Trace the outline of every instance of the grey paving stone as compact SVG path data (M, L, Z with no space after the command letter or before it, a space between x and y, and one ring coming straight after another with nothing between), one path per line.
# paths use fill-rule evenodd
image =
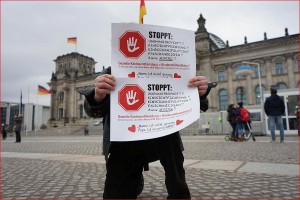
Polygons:
M272 144L265 142L270 139L266 137L257 137L257 142L244 142L240 143L226 142L221 137L184 136L183 141L185 148L184 152L186 163L186 178L193 198L220 199L238 199L242 198L249 199L299 199L299 175L283 173L281 169L270 174L260 170L253 170L250 164L265 163L272 166L279 164L283 167L299 165L298 137L287 137L285 144ZM85 137L71 136L69 137L25 137L20 145L16 145L12 139L2 142L2 155L8 155L2 158L2 197L24 199L35 198L39 199L60 198L70 198L85 199L102 198L105 176L105 166L101 154L101 137ZM164 172L162 167L154 164L150 167L150 171L144 172L145 182L145 187L139 198L158 199L168 197L164 182ZM212 164L233 163L247 163L225 170L226 166L196 168L191 167L204 161Z
M237 171L244 172L255 172L271 174L292 175L290 176L299 176L299 166L295 164L268 163L260 163L248 162Z

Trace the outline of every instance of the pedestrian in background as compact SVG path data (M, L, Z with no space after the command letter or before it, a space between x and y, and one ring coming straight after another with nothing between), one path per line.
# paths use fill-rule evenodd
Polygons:
M265 112L269 119L269 125L272 139L271 142L275 142L276 140L275 131L276 123L279 128L280 132L280 142L283 143L284 141L284 132L283 119L282 117L285 113L285 108L284 101L277 95L277 91L276 89L271 87L270 92L271 92L271 96L267 98L264 104L264 108Z
M84 134L85 136L89 134L89 131L88 126L85 126L84 130Z
M15 123L14 127L14 131L16 135L16 142L14 143L20 143L21 141L21 132L23 119L23 115L21 114L20 113L17 117L16 114L14 118Z
M236 129L236 108L234 104L230 104L229 106L228 104L227 113L227 120L231 126L232 127L231 140L235 140L237 139L235 135Z
M239 102L238 105L239 105L240 113L240 119L243 123L243 129L246 131L244 132L249 132L251 127L250 113L247 109L243 107L243 102Z
M244 127L244 122L242 120L241 111L240 104L237 104L235 111L236 117L236 129L235 134L236 140L234 141L243 141L244 139L243 135Z
M2 125L2 139L5 140L7 138L8 126L9 125L3 124Z

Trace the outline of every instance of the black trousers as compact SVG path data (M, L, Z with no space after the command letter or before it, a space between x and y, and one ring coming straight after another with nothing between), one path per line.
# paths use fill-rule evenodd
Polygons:
M16 142L19 143L21 142L21 136L20 131L15 131L16 137Z
M190 199L190 193L185 177L185 171L183 167L184 158L182 152L182 144L179 132L159 138L149 140L128 142L112 142L110 148L110 154L107 163L107 171L103 199L130 199L137 198L137 189L141 174L145 163L160 160L165 172L165 183L168 193L168 198L173 199Z
M7 137L7 132L5 131L4 130L3 134L2 138L3 136L3 140L5 140Z

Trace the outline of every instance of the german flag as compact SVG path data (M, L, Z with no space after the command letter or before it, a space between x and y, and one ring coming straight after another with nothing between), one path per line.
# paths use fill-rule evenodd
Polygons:
M147 14L146 8L144 0L141 0L140 3L140 7L139 20L139 24L143 24L143 16Z
M38 85L38 94L43 95L50 94L53 93L49 90L48 90L42 86Z
M68 43L77 44L77 37L70 37L72 38L68 38L67 41Z

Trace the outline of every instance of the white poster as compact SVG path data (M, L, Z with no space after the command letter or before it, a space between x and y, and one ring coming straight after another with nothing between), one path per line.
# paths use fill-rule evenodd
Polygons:
M188 82L196 73L195 37L193 31L153 25L120 23L116 24L112 24L112 74L116 77L117 83L116 90L111 93L111 124L110 128L111 136L111 141L129 141L142 140L160 137L176 132L188 126L200 117L200 105L198 92L197 88L188 88Z

